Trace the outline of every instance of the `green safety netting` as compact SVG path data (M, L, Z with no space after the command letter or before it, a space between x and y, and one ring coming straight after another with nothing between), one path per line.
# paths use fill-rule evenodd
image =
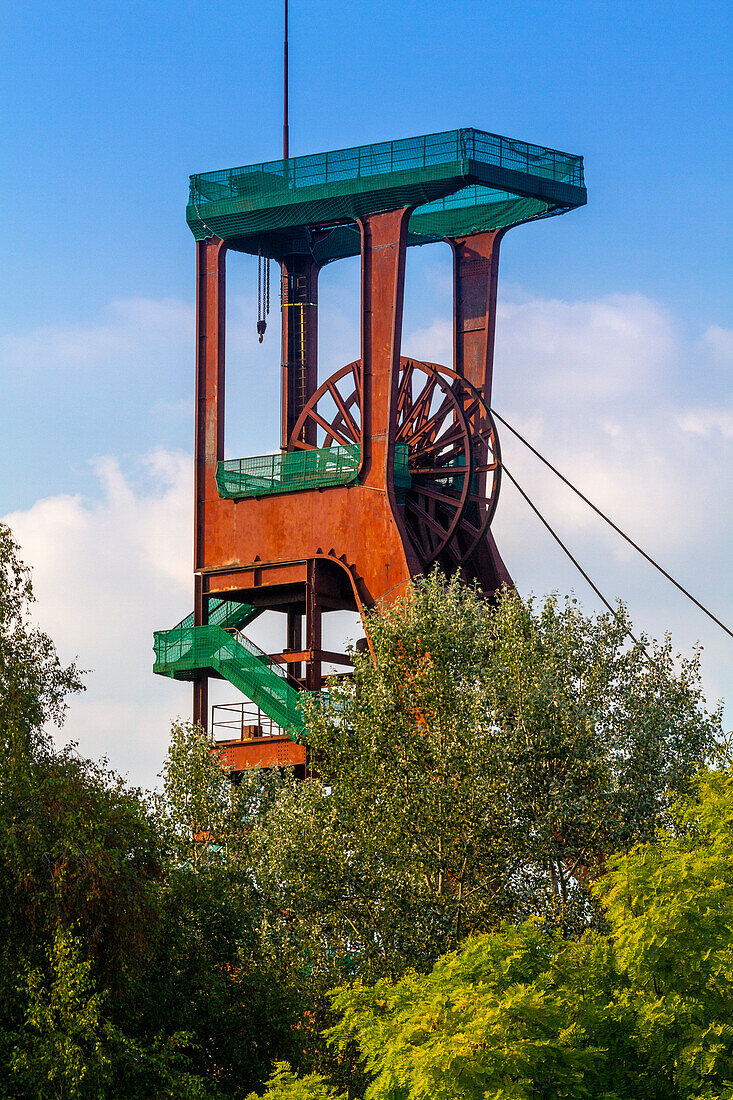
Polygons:
M404 205L416 207L409 224L409 243L422 243L484 230L509 226L583 205L586 201L582 157L468 128L194 175L191 179L187 221L197 240L215 234L230 242L230 247L278 258L290 252L309 252L322 262L359 252L359 234L353 223L359 217ZM309 229L318 226L316 236Z
M300 704L301 692L289 682L283 669L272 662L268 655L241 634L228 632L218 626L178 627L172 630L154 632L155 673L178 679L191 679L192 672L210 670L222 675L270 717L272 721L295 738L305 725Z
M242 602L211 597L208 603L208 624L227 628L241 628L262 613L262 609ZM193 627L194 623L194 613L192 612L179 623L175 629L183 629Z
M291 452L220 461L217 467L216 481L220 497L227 498L252 498L348 484L356 480L361 459L360 444L298 450ZM410 488L407 446L399 443L395 449L395 484L400 489Z

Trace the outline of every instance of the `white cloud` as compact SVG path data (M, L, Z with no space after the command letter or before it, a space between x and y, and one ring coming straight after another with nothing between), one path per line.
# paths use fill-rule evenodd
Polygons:
M684 432L707 437L714 433L718 433L727 438L733 438L733 410L719 407L693 409L680 415L677 421Z
M729 363L733 363L733 330L714 325L708 327L705 331L702 338L702 343L714 353L716 357Z
M169 358L172 352L189 358L193 328L193 310L186 303L170 298L156 300L139 298L115 300L106 308L98 321L83 325L61 324L42 326L27 332L5 334L0 339L0 364L10 371L19 370L34 372L47 370L76 371L87 369L106 368L123 359L128 367L145 366L158 361L157 356L162 352Z
M116 458L106 457L94 463L100 494L97 500L65 495L39 500L28 509L3 516L21 546L22 558L32 566L36 603L33 614L40 626L53 638L62 661L76 660L86 671L86 693L72 697L66 722L54 735L59 744L77 740L82 753L94 757L107 755L115 768L140 784L152 786L163 762L172 719L191 716L191 685L153 675L152 631L172 627L192 609L192 463L188 455L158 450L141 457L135 468L123 472ZM281 616L263 616L247 633L268 652L283 647ZM236 693L227 683L210 682L210 702L231 702ZM353 624L348 616L348 632L354 636Z
M663 371L673 365L678 348L670 318L658 305L639 295L610 295L598 300L586 302L567 302L549 299L533 299L521 302L505 302L499 306L497 325L497 360L508 359L515 388L521 387L546 399L560 396L569 403L593 402L647 394L660 382Z
M191 464L188 456L158 451L141 459L139 467L125 476L113 458L96 463L101 496L94 501L65 495L37 501L30 509L4 516L19 541L24 559L33 566L37 622L52 636L64 661L75 658L88 671L85 694L72 698L69 714L58 741L77 740L83 753L95 756L107 754L114 766L138 781L151 782L161 764L171 718L190 709L189 686L162 681L152 675L152 630L174 625L191 607Z

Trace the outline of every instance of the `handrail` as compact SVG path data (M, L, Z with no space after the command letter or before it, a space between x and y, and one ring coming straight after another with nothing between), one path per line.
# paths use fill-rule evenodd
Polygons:
M435 166L456 161L471 159L500 167L508 168L583 187L583 161L581 156L472 128L463 128L415 137L333 150L327 152L195 174L190 177L190 202L198 206L259 191L295 190L336 184L340 182Z

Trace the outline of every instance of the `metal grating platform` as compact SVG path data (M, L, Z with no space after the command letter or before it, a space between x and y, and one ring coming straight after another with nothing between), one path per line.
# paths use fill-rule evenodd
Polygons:
M278 258L293 252L309 253L322 263L359 252L358 218L400 206L416 206L409 223L409 243L418 244L512 225L566 211L586 203L582 157L471 128L192 175L186 219L197 240L216 234L235 249Z

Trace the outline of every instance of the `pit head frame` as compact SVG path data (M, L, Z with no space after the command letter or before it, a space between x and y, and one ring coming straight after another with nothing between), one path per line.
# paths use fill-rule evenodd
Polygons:
M293 679L309 689L320 689L322 664L339 656L322 649L321 618L324 610L360 610L402 595L411 580L437 563L449 574L457 573L489 595L510 579L490 531L500 483L500 448L490 411L499 247L503 235L514 226L568 211L586 203L582 157L472 129L445 132L191 176L187 220L197 243L197 332L195 472L195 627L207 626L210 607L223 600L286 613L286 645L280 655ZM245 252L277 261L281 270L282 337L281 454L234 460L224 457L226 252ZM409 245L446 241L454 254L453 363L437 364L403 357L401 343L406 252ZM350 256L361 256L361 356L326 379L318 379L318 273L325 264ZM207 674L194 676L194 720L207 724Z

